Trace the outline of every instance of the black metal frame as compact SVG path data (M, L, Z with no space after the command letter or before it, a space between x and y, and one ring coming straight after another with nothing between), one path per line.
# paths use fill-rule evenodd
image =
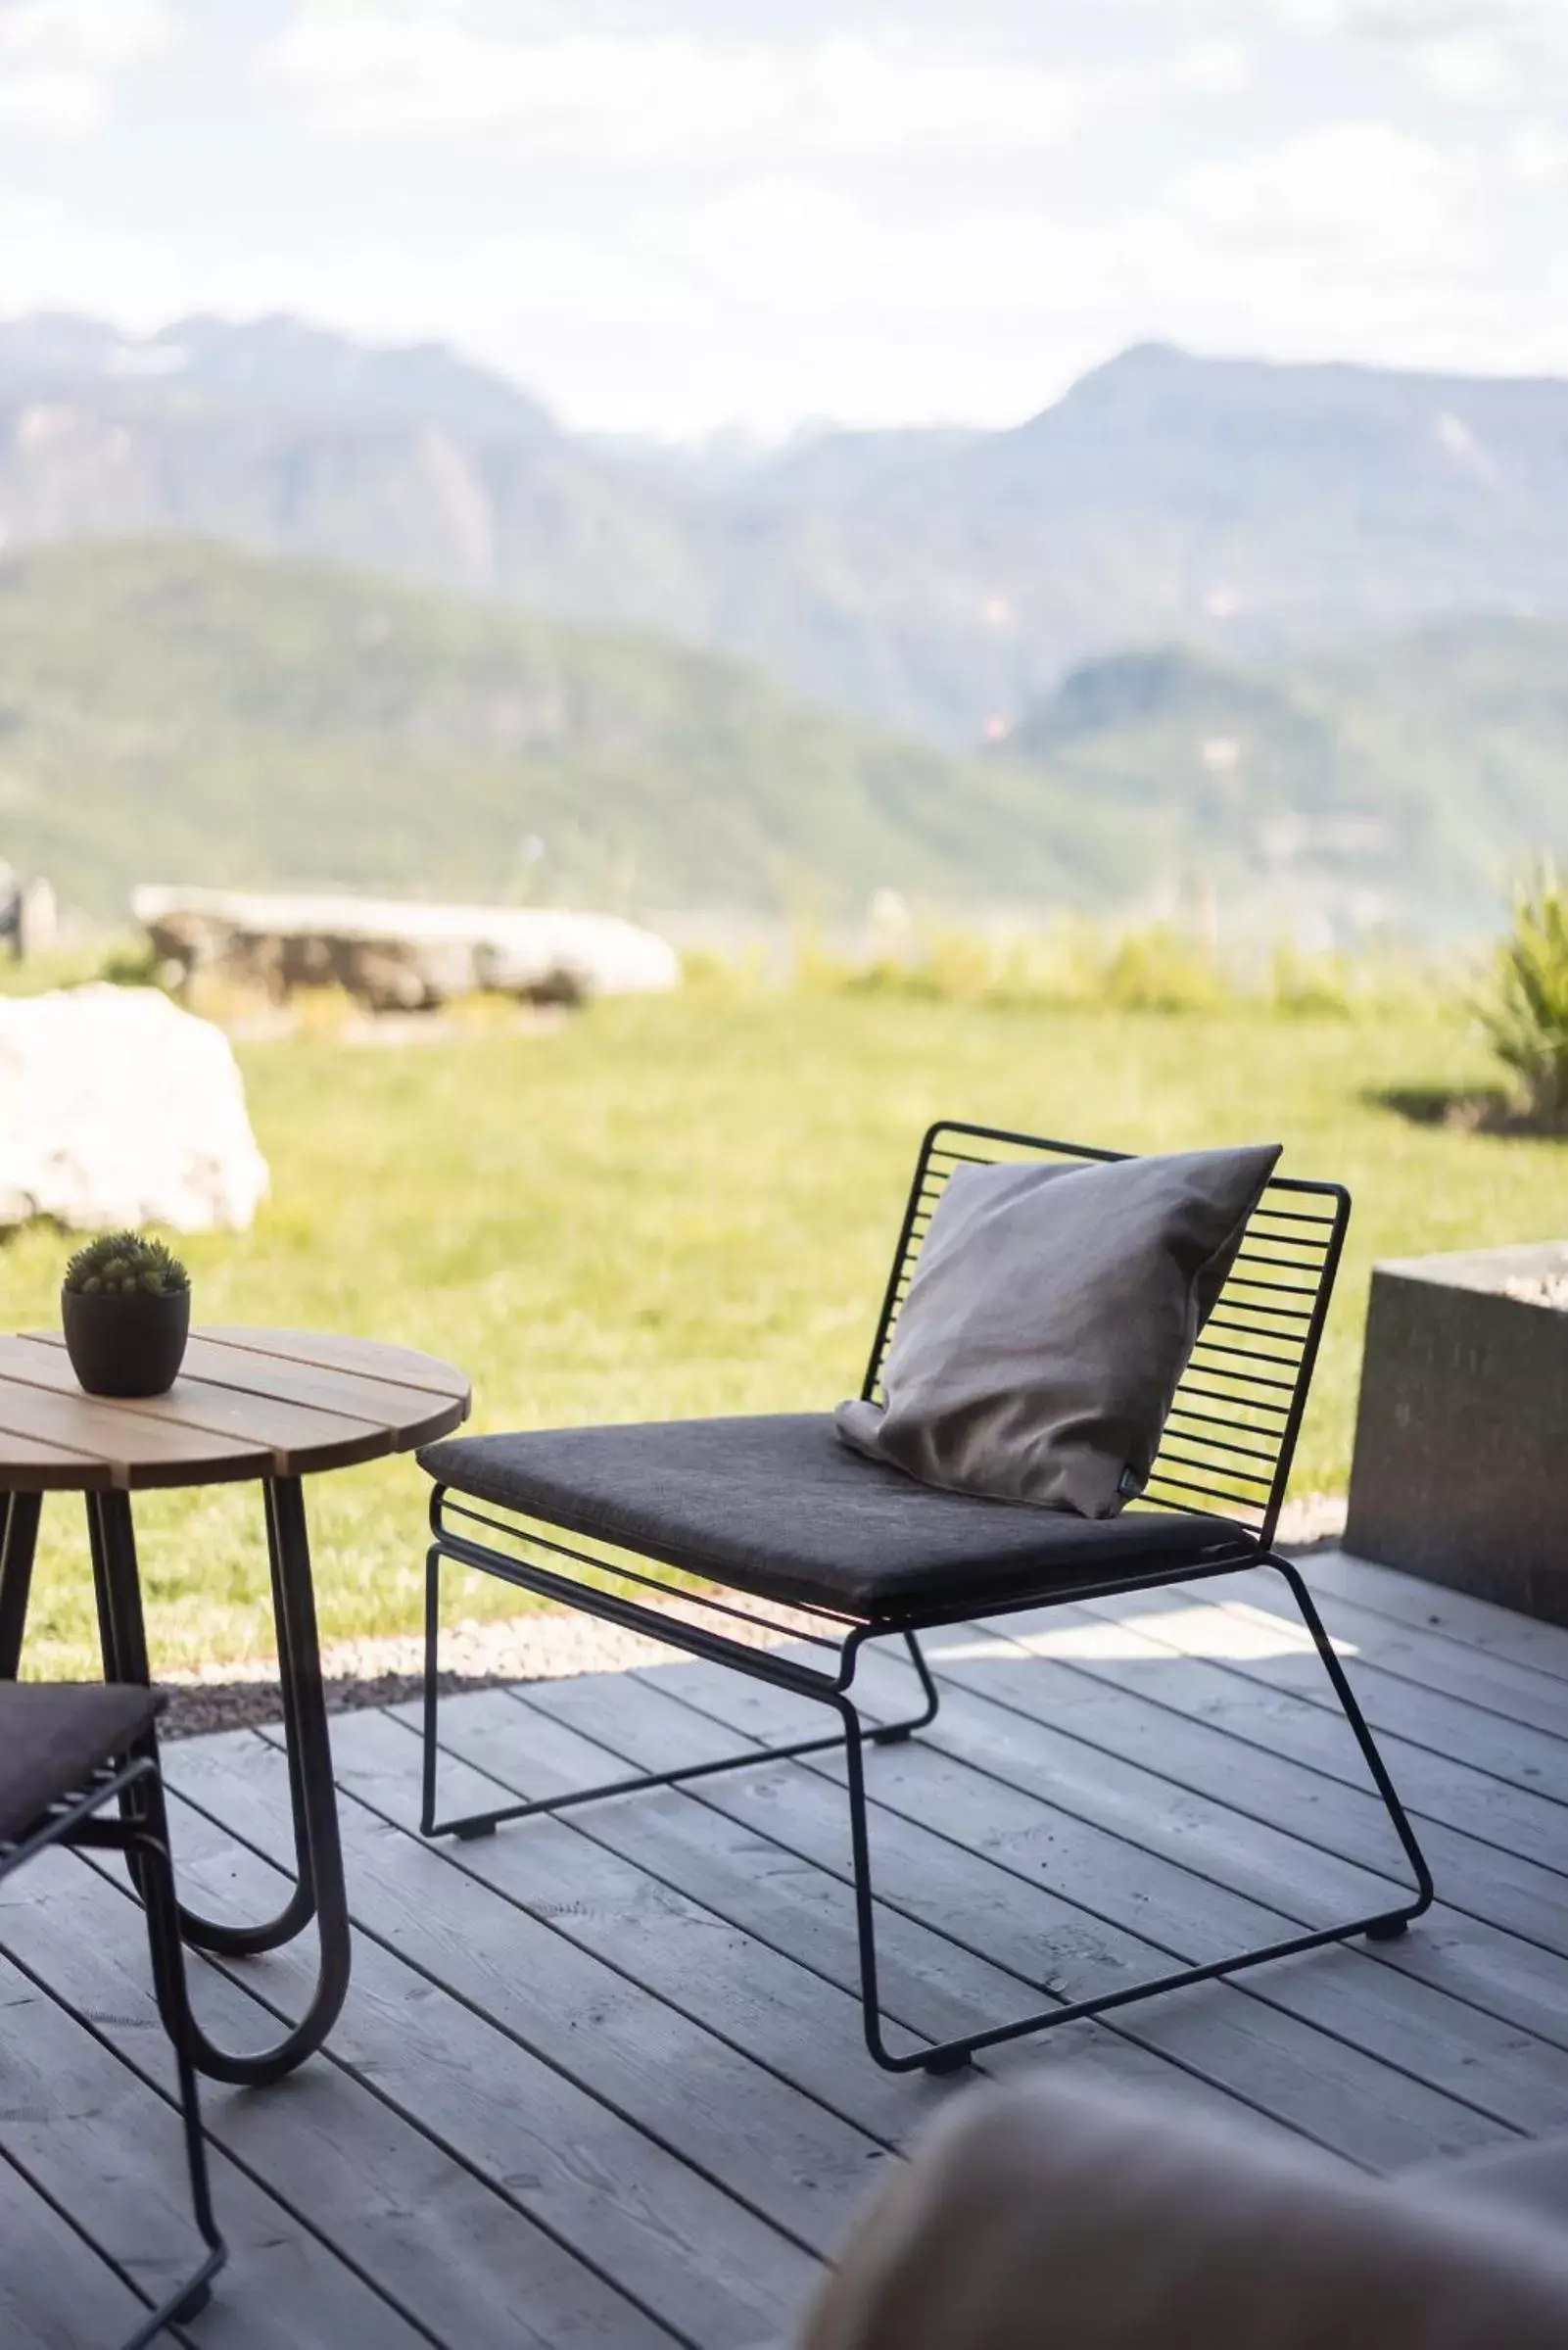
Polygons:
M1341 1185L1273 1178L1184 1376L1141 1502L1172 1512L1224 1518L1227 1526L1201 1563L1116 1574L1064 1588L1058 1582L1002 1601L906 1608L870 1618L796 1605L791 1623L674 1582L623 1554L485 1510L442 1483L432 1490L426 1583L421 1834L476 1839L512 1820L841 1747L845 1756L865 2037L875 2061L892 2072L956 2070L982 2048L1355 1936L1392 1940L1432 1903L1434 1883L1408 1819L1299 1569L1272 1547L1349 1219L1350 1197ZM882 2032L864 1748L905 1740L936 1718L940 1695L920 1645L920 1634L963 1622L1222 1577L1262 1565L1282 1576L1317 1652L1415 1880L1414 1897L1402 1904L994 2026L903 2055L888 2049ZM440 1582L446 1559L825 1705L839 1717L836 1731L684 1767L626 1776L592 1788L444 1819L438 1816ZM874 1399L894 1323L940 1190L956 1165L1020 1155L1111 1161L1126 1156L958 1122L940 1122L925 1135L862 1390ZM896 1722L867 1722L851 1693L862 1649L881 1638L903 1641L920 1682L923 1708ZM825 1653L822 1662L739 1641L723 1623L736 1617ZM625 1591L657 1594L657 1607Z
M193 2319L209 2303L212 2281L226 2263L227 2250L214 2215L196 2075L196 2057L200 2038L189 2000L162 1781L155 1751L101 1767L87 1786L65 1797L21 1838L0 1848L0 1879L51 1846L122 1850L133 1869L144 1900L154 1984L159 2009L175 2054L178 2096L194 2218L207 2252L199 2265L128 2337L120 2350L144 2350L167 2326ZM97 1815L112 1801L119 1803L119 1818L108 1821Z
M227 1958L257 1955L283 1946L316 1921L320 1952L316 1986L305 2014L271 2048L252 2054L220 2050L193 2021L191 2044L198 2069L212 2078L246 2086L270 2083L292 2071L322 2044L342 2009L350 1980L351 1940L304 1501L298 1477L266 1479L263 1494L296 1857L296 1885L275 1917L251 1926L233 1926L179 1906L179 1925L185 1943ZM89 1491L84 1499L105 1680L149 1686L150 1667L129 1495L116 1489ZM20 1664L40 1510L39 1494L11 1494L0 1548L0 1679L15 1679ZM133 1881L145 1896L145 1864L133 1848L126 1858ZM156 1760L156 1746L150 1733L145 1750Z

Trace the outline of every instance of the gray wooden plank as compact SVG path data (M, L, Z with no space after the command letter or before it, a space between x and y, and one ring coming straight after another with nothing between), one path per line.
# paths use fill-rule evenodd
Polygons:
M1206 1794L1255 1819L1286 1824L1305 1841L1380 1871L1394 1865L1398 1846L1347 1725L1294 1699L1259 1689L1165 1649L1143 1665L1107 1663L1086 1645L1069 1656L1042 1652L1037 1633L1060 1634L1042 1611L992 1626L933 1635L927 1652L939 1656L942 1677L1033 1718L1058 1723L1074 1738L1115 1757L1130 1758L1189 1792ZM1392 1744L1387 1751L1402 1794L1419 1815L1419 1834L1446 1901L1553 1950L1568 1954L1568 1910L1559 1870L1503 1843L1452 1827L1441 1807L1443 1791L1409 1767L1430 1758ZM1512 1809L1529 1801L1513 1789L1485 1780L1488 1825L1505 1839Z
M372 1814L352 1798L341 1806L354 1919L598 2094L608 2096L656 2138L722 2181L727 2192L803 2245L820 2253L838 2237L841 2196L858 2194L885 2149L656 1997L632 1975L593 1956L552 1926L550 1901L525 1912L453 1865L450 1853ZM289 1833L285 1758L264 1741L242 1734L232 1747L205 1741L200 1760L184 1767L185 1749L172 1749L169 1769L182 1795L259 1847Z
M516 2151L529 2100L560 2117L562 2152L553 2164L530 2147L559 2195L563 2170L598 2182L629 2228L647 2230L632 2269L605 2261L665 2323L704 2342L745 2344L787 2324L809 2284L814 2266L801 2246L808 2230L830 2239L866 2186L881 2149L692 2026L645 1991L467 1878L439 1851L382 1821L350 1798L341 1807L353 1907L360 1933L356 1983L410 2011L427 2002L444 2016L446 1995L489 2025L492 2073L479 2066L443 2131L469 2129L464 2151L488 2170L499 2164L533 2183ZM168 1767L189 1799L235 1837L279 1859L290 1846L283 1758L261 1741L241 1734L171 1749ZM340 2022L331 2045L349 2060L357 2047L385 2089L400 2053L390 2012L367 2042L356 2043ZM397 2091L422 2100L443 2090L429 2050ZM282 1953L272 1965L297 1998L306 1962ZM800 2224L783 2229L753 2208L751 2196ZM686 2308L655 2301L655 2285Z
M1175 1783L1105 1747L1087 1745L1058 1729L1048 1663L1030 1656L1006 1705L943 1676L943 1709L926 1741L1042 1794L1052 1804L1262 1903L1307 1928L1376 1907L1388 1881L1212 1794ZM1413 1977L1558 2049L1568 2048L1568 1959L1442 1901L1398 1942L1351 1945L1374 1966ZM1393 1845L1375 1796L1324 1786L1304 1768L1284 1764L1274 1775L1294 1785L1278 1805L1278 1816L1326 1836L1343 1830L1351 1846L1377 1858ZM888 1659L869 1661L866 1679L888 1712L908 1707L907 1678ZM1154 1727L1146 1748L1152 1761L1169 1760L1169 1718L1150 1707ZM1130 1701L1106 1706L1110 1736L1127 1728ZM1476 1846L1489 1865L1498 1857Z
M8 2091L0 2132L6 2150L54 2200L81 2214L96 2245L151 2303L164 2299L200 2260L203 2248L191 2218L179 2120L171 2105L11 1960L0 1961L0 1994L7 2006L6 2065ZM359 2338L405 2350L429 2343L380 2292L235 2165L214 2151L213 2194L231 2256L209 2310L191 2328L193 2339L222 2350L294 2350ZM47 1891L6 1910L5 1926L70 1993L75 1940L51 1922ZM138 2005L143 2036L163 2038L141 1984L127 1978L124 1994ZM26 1875L60 1882L60 1873L37 1861ZM119 1933L136 1932L135 1914L123 1903ZM61 1868L85 1881L85 1873L61 1854Z
M933 1821L999 1859L1008 1845L1092 1911L1165 1945L1174 1963L1197 1961L1276 1939L1379 1905L1378 1881L1364 1880L1349 1906L1324 1905L1307 1867L1274 1905L1228 1897L1222 1880L1170 1867L1146 1832L1141 1846L1123 1831L1172 1814L1170 1788L1118 1789L1105 1801L1115 1758L1072 1747L1036 1720L1022 1721L949 1691L935 1729L908 1745L874 1751L868 1761L874 1796L913 1825ZM1447 1951L1427 1949L1423 1936L1376 1948L1359 1941L1239 1978L1237 1991L1343 2038L1348 2043L1530 2132L1568 2120L1562 1964L1505 1942L1503 1954L1532 1980L1517 2003L1528 2017L1548 2016L1555 2036L1531 2037L1515 2015L1477 2008L1469 1994L1478 1969L1490 1986L1495 1949L1469 1950L1465 1967L1453 1967ZM660 1668L641 1674L737 1721L736 1677L714 1666ZM888 1714L908 1712L908 1691L894 1686L885 1692ZM1459 1920L1449 1938L1462 1943L1481 1939L1469 1921ZM837 1760L817 1756L809 1768L839 1780ZM777 1736L789 1716L781 1704L768 1727ZM1117 2028L1142 2033L1143 2009ZM540 1704L555 1703L554 1692L530 1692ZM1184 1819L1196 1806L1182 1798L1175 1809ZM1400 1968L1398 1952L1412 1952L1411 1965ZM627 1700L617 1696L617 1720L626 1715Z
M673 2339L416 2127L331 2061L309 2064L279 2091L259 2093L205 2085L204 2109L212 2141L301 2212L363 2274L373 2278L431 2336L473 2350L650 2350ZM168 2090L173 2072L136 1953L140 1924L118 1861L105 1854L89 1869L59 1863L36 1903L0 1910L0 1935L109 2041L139 2077ZM275 2034L270 2013L213 1969L192 1967L196 1995L210 2027L228 2044L258 2044ZM238 1886L227 1872L223 1891L276 1905L281 1879L259 1861Z
M842 2074L833 2094L859 2107L887 2080L867 2055L860 2020L857 1947L844 1876L675 1788L607 1801L569 1815L579 1834L643 1867L748 1933L747 1968L780 1951L796 1961L817 1989L812 2042L785 2043L784 2062L814 2078L821 2058ZM551 1718L530 1716L497 1691L457 1700L442 1715L454 1746L448 1761L459 1798L471 1794L482 1805L522 1788L542 1793L593 1782L617 1755ZM1020 1981L919 1920L891 1912L880 1922L879 1958L886 2012L927 2040L952 2036L1020 1997ZM1254 2108L1120 2038L1102 2024L1084 2023L1054 2033L1048 2045L1054 2078L1069 2072L1180 2098L1227 2120L1267 2121ZM496 1867L526 1874L532 1841L542 1822L529 1822L473 1849L498 1855ZM419 1750L410 1732L402 1772L377 1765L383 1802L413 1794ZM983 2053L978 2069L1008 2071L1040 2059L1039 2048L1020 2043ZM810 1784L832 1823L827 1840L841 1862L843 1800L821 1783ZM502 1781L456 1757L470 1747L507 1772ZM616 1697L638 1710L638 1694L630 1685ZM947 2085L925 2084L919 2094L947 2093ZM714 1745L731 1751L735 1737L722 1733ZM580 1882L593 1883L591 1859Z
M1434 2086L1479 2096L1517 2127L1534 2132L1568 2120L1568 1961L1440 1904L1397 1943L1374 1943L1355 1937L1344 1946L1362 1965L1345 1978L1308 1956L1283 1974L1273 1967L1245 1979L1245 1988L1410 2068ZM1133 1853L1148 1855L1131 1879L1162 1916L1186 1916L1160 1856L1171 1849L1191 1868L1200 1852L1203 1877L1212 1886L1246 1891L1261 1904L1251 1916L1254 1941L1364 1913L1386 1895L1375 1877L1334 1886L1337 1865L1279 1831L1248 1820L1218 1802L1177 1791L1103 1751L1078 1747L1055 1728L1046 1698L1039 1713L1022 1717L950 1686L927 1743L1111 1832L1132 1851L1079 1843L1076 1861L1098 1908L1108 1889L1124 1884ZM894 1672L884 1670L889 1710L908 1704ZM1249 1920L1238 1910L1225 1931L1233 1934Z
M915 1743L877 1751L872 1759L877 1880L882 1900L965 1940L1027 1982L1048 1973L1052 1988L1072 1994L1185 1962L1187 1951L1165 1954L1128 1937L1125 1956L1116 1949L1118 1930L1095 1919L1090 1930L1102 1955L1110 1943L1118 1969L1108 1981L1102 1964L1086 1985L1073 1974L1083 1954L1062 1928L1063 1904L1040 1884L1052 1867L1058 1825L1045 1806ZM1211 1985L1116 2016L1113 2028L1355 2158L1388 2168L1455 2143L1485 2143L1507 2134L1508 2125L1390 2067L1380 2055L1332 2038L1248 1990ZM785 1736L797 1717L784 1693L713 1666L655 1667L635 1679L700 1690L702 1706L736 1729ZM781 1821L804 1782L835 1772L831 1757L702 1785L702 1800L746 1809L753 1826ZM529 1702L552 1713L574 1704L572 1683L528 1692ZM630 1701L618 1691L603 1739L618 1746ZM969 2021L1002 2021L1030 2003L1016 1994L1006 2010ZM840 1871L846 1845L840 1798L837 1828ZM1321 1967L1354 1965L1344 1953L1329 1952ZM1347 1995L1354 2002L1356 1979L1347 1977ZM940 1836L922 1824L941 1820Z
M890 2076L871 2061L864 2042L852 1924L842 1880L694 1803L677 1790L662 1790L591 1807L568 1820L540 1820L454 1852L488 1883L555 1901L595 1935L641 1934L648 1914L695 1912L707 1940L719 1932L727 1960L678 1987L679 1940L655 1962L673 1996L697 2000L716 2029L744 2025L767 2062L868 2129L906 2135L954 2086L918 2075ZM448 1752L458 1799L483 1808L520 1791L544 1792L604 1776L617 1757L555 1721L528 1715L498 1691L454 1703L454 1742L507 1774L503 1780ZM925 1926L891 1917L882 1970L892 2046L963 2031L979 2008L994 2013L1030 1996L1018 1980ZM364 1715L356 1721L345 1779L379 1807L407 1805L417 1768L418 1747L390 1711L372 1732ZM1144 2087L1161 2077L1162 2068L1103 2028L1085 2025L1053 2043L1056 2062ZM936 1961L918 1976L898 1949L898 1929L905 1924L930 1943ZM1236 2120L1242 2103L1187 2084L1187 2096ZM785 1913L784 1928L754 1935L759 1909ZM1006 2070L1020 2050L991 2051L982 2064ZM547 1839L554 1845L541 1881L538 1858ZM907 2033L897 2023L904 2007L917 2022Z
M1556 1729L1542 1729L1515 1714L1477 1704L1465 1695L1441 1689L1436 1680L1393 1672L1365 1651L1346 1659L1361 1710L1380 1738L1400 1739L1433 1756L1461 1759L1466 1768L1562 1805L1568 1802L1568 1690L1562 1693ZM1218 1667L1301 1699L1337 1717L1341 1710L1320 1659L1305 1636L1293 1641L1288 1623L1274 1611L1246 1607L1228 1594L1129 1593L1086 1604L1068 1623L1090 1617L1103 1622L1160 1627L1155 1637L1177 1655L1199 1654ZM1568 1817L1556 1822L1563 1866L1568 1867Z
M0 2150L0 2338L9 2350L97 2350L124 2338L147 2312L123 2280Z
M678 2008L886 2146L896 2146L940 2105L944 2086L921 2074L894 2076L867 2063L857 2003L644 1866L641 1854L597 1841L570 1816L530 1821L520 1834L444 1846L451 1861L510 1901L548 1912L558 1931L626 1971ZM445 1791L465 1809L490 1807L512 1800L523 1776L537 1786L543 1768L560 1779L578 1751L600 1776L613 1758L544 1719L530 1717L496 1690L482 1725L474 1723L469 1700L458 1701L469 1744L449 1766ZM389 1821L404 1820L417 1791L419 1749L403 1723L386 1712L366 1709L336 1724L335 1765L340 1787ZM482 1760L470 1767L473 1747L489 1751L510 1730L515 1743L496 1759L509 1768L504 1782ZM641 1803L614 1801L607 1808L623 1819L641 1813ZM896 2041L913 2048L919 2036L898 2032Z
M1353 1665L1368 1664L1424 1688L1434 1689L1559 1739L1568 1739L1568 1685L1563 1677L1468 1645L1450 1635L1393 1618L1316 1580L1310 1559L1303 1569L1323 1620ZM1301 1629L1294 1600L1277 1574L1257 1569L1211 1585L1190 1587L1183 1597L1221 1605L1227 1600Z
M1277 1688L1268 1674L1270 1660L1219 1665L1151 1641L1146 1654L1137 1649L1130 1620L1117 1625L1123 1638L1072 1647L1074 1635L1110 1629L1088 1607L1065 1607L997 1619L990 1632L1032 1655L1060 1660L1069 1674L1140 1695L1229 1732L1236 1743L1231 1761L1241 1768L1248 1748L1291 1755L1329 1776L1359 1785L1366 1781L1364 1764L1337 1703L1316 1702ZM1561 1804L1471 1765L1450 1751L1386 1733L1378 1741L1402 1798L1411 1811L1560 1872L1568 1871L1568 1826ZM931 1650L950 1659L967 1646L964 1633L943 1633ZM1358 1697L1374 1675L1354 1679ZM970 1645L982 1636L977 1625L967 1636Z
M641 2131L493 2026L481 2011L362 1932L356 1937L355 1983L325 2055L418 2123L631 2293L686 2341L725 2350L782 2330L814 2274L808 2257ZM247 1915L275 1902L277 1879L259 1891L252 1880L269 1865L219 1823L180 1804L175 1817L184 1872L199 1892L234 1889ZM282 2012L296 2007L309 1989L310 1953L290 1949L238 1971Z
M1468 1652L1495 1656L1568 1682L1568 1630L1359 1558L1342 1549L1316 1552L1299 1561L1314 1593L1340 1595L1393 1621L1443 1635Z

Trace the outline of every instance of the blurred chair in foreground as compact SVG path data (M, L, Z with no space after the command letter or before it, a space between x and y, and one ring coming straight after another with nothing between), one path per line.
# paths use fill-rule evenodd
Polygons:
M805 2327L798 2350L1563 2350L1568 2326L1568 2136L1490 2150L1386 2182L1298 2142L1110 2092L1033 2083L968 2094L935 2126L855 2232Z

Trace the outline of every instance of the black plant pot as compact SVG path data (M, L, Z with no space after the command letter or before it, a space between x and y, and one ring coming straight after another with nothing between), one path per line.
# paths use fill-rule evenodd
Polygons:
M158 1295L88 1294L70 1290L62 1291L62 1321L68 1353L81 1387L90 1394L122 1398L157 1396L170 1388L178 1374L189 1334L190 1293L188 1289Z

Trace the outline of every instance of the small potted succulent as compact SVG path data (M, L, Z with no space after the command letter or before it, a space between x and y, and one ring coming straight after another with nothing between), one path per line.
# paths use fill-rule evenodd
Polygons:
M68 1353L82 1388L91 1394L114 1397L149 1397L166 1392L179 1372L189 1332L190 1285L187 1270L162 1242L127 1231L98 1238L72 1256L66 1270L62 1294L62 1321Z

